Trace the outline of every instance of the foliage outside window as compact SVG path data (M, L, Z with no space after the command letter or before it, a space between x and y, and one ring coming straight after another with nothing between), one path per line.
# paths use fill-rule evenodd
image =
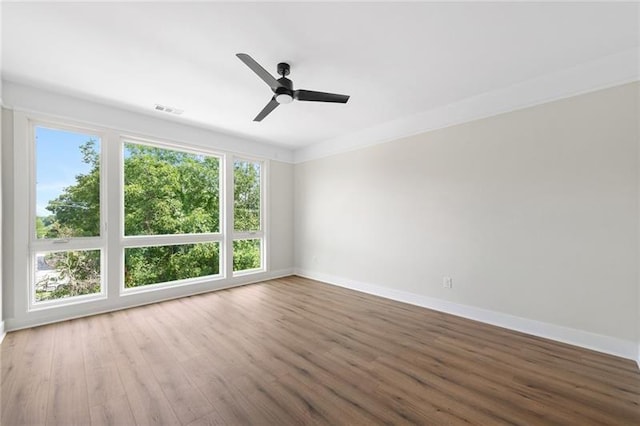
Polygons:
M220 229L220 158L134 143L124 143L124 202L125 236L217 233ZM218 243L172 245L125 248L124 286L128 288L168 282L185 279L219 274L220 252Z
M261 240L257 239L251 239L249 240L237 240L233 241L233 271L239 271L257 269L261 268Z
M219 274L219 243L213 243L125 248L125 287L128 288Z
M100 293L101 287L101 250L77 251L67 251L36 253L35 278L35 298L36 302Z
M220 212L219 196L220 162L218 157L206 156L127 142L124 146L124 187L125 235L147 235L212 233L220 231L219 210Z
M262 268L262 252L263 248L262 239L263 234L262 229L261 201L262 191L261 163L247 160L234 160L234 230L233 253L233 272L254 270Z
M252 162L237 159L234 163L234 227L235 231L255 231L260 230L261 226L260 219L260 198L261 192L260 167L260 163Z

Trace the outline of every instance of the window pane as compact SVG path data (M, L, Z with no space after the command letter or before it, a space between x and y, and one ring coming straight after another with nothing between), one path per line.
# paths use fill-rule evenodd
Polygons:
M101 289L101 250L81 250L76 251L41 252L36 254L35 263L35 298L36 302L100 293Z
M49 238L100 236L100 140L99 136L35 126L36 197L36 237L40 239Z
M250 239L248 240L237 240L233 241L233 271L239 271L261 268L261 239Z
M200 155L130 143L126 143L124 147L125 215L125 235L150 235L208 233L219 232L219 158L210 156Z
M219 243L205 243L178 245L141 247L125 249L125 287L129 288L186 279L219 274Z
M260 230L260 163L244 161L234 161L234 229L237 231L255 231Z

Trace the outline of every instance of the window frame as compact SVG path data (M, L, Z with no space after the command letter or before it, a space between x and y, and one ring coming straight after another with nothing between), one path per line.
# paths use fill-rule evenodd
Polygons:
M198 147L188 147L165 141L121 134L118 142L119 154L118 168L119 176L119 227L118 231L120 243L118 248L121 258L119 264L119 292L121 296L133 295L165 288L170 288L224 279L226 275L224 269L224 253L225 249L223 227L224 214L225 210L224 177L225 154L217 151ZM125 235L125 185L124 152L126 143L131 143L146 146L218 158L219 164L219 231L210 233L183 234L141 235ZM219 246L219 274L203 276L126 288L124 278L125 266L124 251L128 248L204 243L217 242Z
M107 181L107 160L106 149L107 131L97 127L37 118L27 117L27 156L29 164L28 183L28 231L29 235L27 244L28 248L28 298L28 312L73 304L108 299L108 281L106 265L107 237L106 227L107 205L106 195L108 190ZM100 201L99 236L46 239L38 239L36 235L37 197L36 133L36 127L79 133L100 137ZM36 253L47 252L80 251L84 250L100 250L100 293L68 297L44 301L36 301Z
M229 268L230 273L230 277L239 277L267 271L269 269L267 264L268 258L267 242L268 242L266 228L267 212L266 191L268 172L268 161L249 156L239 155L232 155L230 159L230 164L228 167L231 169L230 190L231 201L230 206L231 211L227 213L231 223L229 235L229 252L231 256ZM260 164L260 229L256 231L236 231L234 218L235 202L235 175L234 173L235 161L243 161ZM255 268L237 271L233 271L233 241L240 240L253 240L257 239L261 241L260 260L260 268Z

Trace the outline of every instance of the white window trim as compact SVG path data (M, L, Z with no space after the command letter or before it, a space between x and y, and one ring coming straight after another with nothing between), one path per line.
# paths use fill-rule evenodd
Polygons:
M266 190L269 173L269 161L248 156L242 156L234 155L230 160L231 175L229 180L231 187L231 203L227 204L230 208L231 212L226 213L232 218L231 229L228 234L231 238L230 244L231 246L229 253L233 254L233 240L261 239L261 264L260 268L256 268L238 271L233 271L233 259L231 259L229 267L233 277L243 276L269 271L267 243L268 243L266 228L268 230L267 221L267 203ZM235 231L233 218L234 202L234 190L235 186L233 169L235 161L246 161L260 164L260 229L255 231Z
M98 127L73 123L68 121L61 122L55 119L48 119L43 117L25 116L26 124L23 128L26 132L26 139L24 157L28 160L27 174L16 174L16 181L20 175L26 177L28 200L27 214L20 214L18 209L20 203L16 202L16 220L26 220L24 227L27 231L27 264L26 268L28 280L27 291L27 312L104 299L108 298L108 276L105 257L106 249L106 210L105 195L108 189L106 176L107 162L105 152L105 144L107 136L107 130ZM100 140L100 214L99 223L100 235L92 237L81 237L58 239L36 239L35 219L37 206L35 140L35 127L41 127L98 136ZM101 254L100 267L100 293L36 302L35 297L35 253L40 252L71 251L74 250L100 250Z
M226 277L223 270L223 252L225 248L223 244L222 220L225 209L224 198L224 173L223 168L226 154L204 148L198 148L186 147L166 141L125 135L119 135L119 189L119 235L120 239L119 250L121 257L119 264L119 287L118 291L121 296L143 293L160 289L177 287L194 284L225 279ZM198 155L202 155L219 158L219 204L220 232L212 233L149 235L141 235L129 236L125 235L124 168L124 147L126 143L130 143ZM125 288L124 277L125 266L124 261L124 250L128 248L205 243L218 242L220 246L219 273L217 274L151 284L129 288Z
M237 280L233 278L269 272L269 228L267 224L269 159L255 157L209 149L200 145L142 136L129 132L25 110L13 109L12 171L14 181L10 188L13 192L12 231L7 235L12 245L10 279L13 283L9 290L13 303L9 310L15 323L40 323L58 319L68 319L88 311L102 312L154 301L233 286L247 282L244 278ZM123 140L219 157L221 174L220 202L221 210L220 233L161 236L145 236L144 241L136 236L124 237L123 207L122 146ZM35 239L35 170L34 164L35 146L32 132L36 125L58 129L84 132L100 136L101 174L101 237L83 237L63 242L39 241ZM124 247L143 246L147 240L154 245L164 245L170 238L175 243L219 242L221 255L220 274L137 287L140 290L123 293L124 279ZM101 249L101 293L52 300L34 303L33 278L34 263L32 253L39 251L61 251L75 249ZM261 163L261 228L259 232L235 233L233 229L233 159L257 162ZM233 272L233 239L261 238L261 268ZM193 290L166 293L165 289L184 287L197 284ZM135 297L134 294L158 292L153 296ZM27 168L28 173L20 173Z

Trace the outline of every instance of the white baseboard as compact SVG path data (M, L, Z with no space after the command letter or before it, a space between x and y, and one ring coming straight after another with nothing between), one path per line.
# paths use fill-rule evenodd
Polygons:
M296 275L386 298L439 311L497 326L601 352L637 361L640 368L640 348L636 342L621 339L520 317L498 312L421 295L362 282L307 270L296 269Z
M1 344L6 334L5 329L5 325L4 321L0 321L0 342Z

